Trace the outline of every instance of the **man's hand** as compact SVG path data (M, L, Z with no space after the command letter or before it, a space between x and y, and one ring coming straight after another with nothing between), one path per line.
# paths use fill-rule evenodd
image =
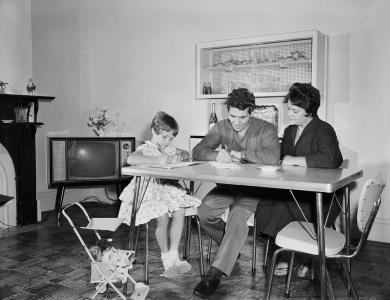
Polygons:
M232 158L228 151L225 149L220 149L216 158L217 163L218 162L222 162L226 163L228 162L232 162Z
M241 152L232 150L230 153L231 157L232 157L232 161L236 162L240 162L242 159L242 157Z

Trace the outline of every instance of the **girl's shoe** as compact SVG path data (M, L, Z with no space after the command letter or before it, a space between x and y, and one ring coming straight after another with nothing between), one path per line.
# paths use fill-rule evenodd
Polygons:
M178 273L183 274L188 272L191 271L191 265L186 261L185 260L183 261L179 259L178 251L172 251L172 249L169 253L174 267Z
M177 267L172 267L170 268L165 270L160 276L168 278L174 278L180 275L180 274L176 268Z
M177 260L175 261L174 262L174 267L179 274L183 274L191 271L192 268L190 264L186 261Z

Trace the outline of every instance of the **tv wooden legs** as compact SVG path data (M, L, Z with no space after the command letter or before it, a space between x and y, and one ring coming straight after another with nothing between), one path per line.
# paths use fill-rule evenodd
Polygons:
M57 214L57 227L59 227L59 223L61 211L63 203L64 196L65 190L65 186L62 186L62 185L57 188L56 202L55 206Z

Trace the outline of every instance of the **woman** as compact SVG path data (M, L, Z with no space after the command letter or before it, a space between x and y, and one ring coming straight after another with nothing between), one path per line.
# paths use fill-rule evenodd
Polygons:
M343 159L339 146L336 134L331 125L323 121L318 118L317 111L320 105L320 94L318 90L310 84L304 83L294 83L290 88L286 97L288 113L289 125L285 130L281 145L281 156L283 165L293 165L311 168L337 168L341 166ZM279 231L290 222L295 220L304 221L303 217L292 197L289 190L265 189L261 200L258 205L256 213L257 226L258 232L266 234L274 238ZM309 222L316 222L315 193L302 191L292 191ZM338 208L336 204L333 204L327 222L328 226L334 223L338 213ZM275 275L285 275L287 272L287 262L280 262L275 271ZM332 194L324 194L323 200L324 206L324 213L328 211ZM302 266L298 274L304 276L308 269L307 266Z

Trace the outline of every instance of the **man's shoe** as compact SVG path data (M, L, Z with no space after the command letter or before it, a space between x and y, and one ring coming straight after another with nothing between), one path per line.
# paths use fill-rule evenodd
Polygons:
M222 277L224 273L220 270L219 269L212 266L211 266L208 272L204 278L197 284L193 291L194 294L204 299L206 299L212 295L213 295L219 284Z
M193 294L198 296L204 299L206 299L212 295L213 295L218 286L220 282L221 281L217 279L211 280L209 278L205 277L197 284L193 291Z

